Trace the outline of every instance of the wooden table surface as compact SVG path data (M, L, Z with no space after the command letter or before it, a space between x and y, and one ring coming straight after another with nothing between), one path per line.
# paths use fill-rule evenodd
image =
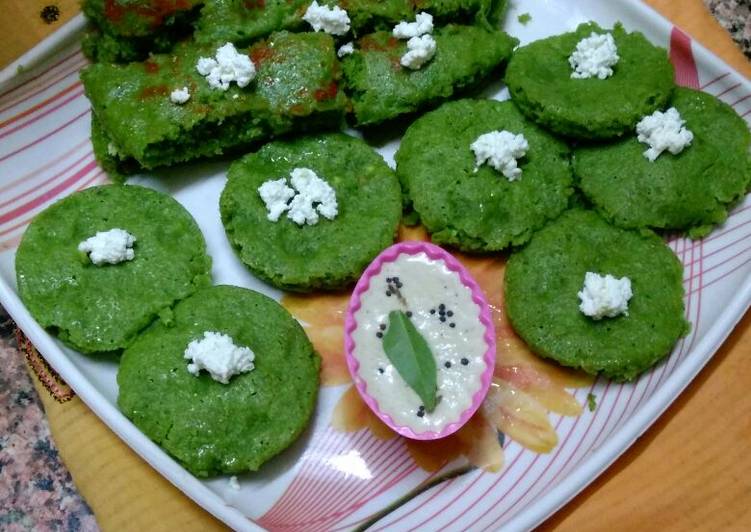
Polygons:
M657 422L612 466L571 502L544 524L540 530L575 531L612 529L619 530L653 529L666 530L751 530L751 369L751 312L748 312L730 337L701 373ZM0 0L0 40L0 65L7 64L76 13L78 0ZM751 75L751 66L741 54L735 53L724 31L708 17L700 0L648 0L650 4L747 76ZM38 13L48 4L57 4L61 13L60 20L52 25L41 22Z

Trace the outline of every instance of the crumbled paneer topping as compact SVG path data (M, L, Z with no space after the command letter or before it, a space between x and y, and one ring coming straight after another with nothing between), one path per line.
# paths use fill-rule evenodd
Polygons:
M235 375L248 372L254 369L253 363L255 356L252 350L247 347L240 347L234 344L233 340L230 336L217 332L205 331L202 339L191 341L185 349L184 358L191 361L186 368L191 374L198 376L202 369L207 371L213 379L224 384L228 384L230 379Z
M573 71L570 78L581 79L595 77L603 80L609 77L614 73L612 68L619 60L616 45L611 33L599 34L592 32L590 36L579 41L576 45L576 49L569 58L569 62Z
M286 178L282 178L277 180L270 180L263 183L258 189L259 195L264 202L268 212L267 219L275 223L283 213L289 209L289 202L295 194L294 190L288 186Z
M246 87L256 75L256 69L249 56L239 53L232 43L228 43L217 49L215 58L200 57L196 66L198 73L205 77L210 86L214 89L227 90L233 80L240 87Z
M187 87L182 88L173 90L170 95L170 100L174 103L178 104L182 104L186 103L189 99L190 95L189 91Z
M341 58L347 55L351 55L354 51L354 43L351 41L338 48L337 55L340 59Z
M240 489L240 485L237 476L231 476L229 480L229 488L235 491L239 491Z
M649 161L654 162L665 149L675 155L679 153L693 142L693 133L684 127L685 122L676 108L672 107L664 112L656 111L652 114L644 117L636 126L637 138L639 142L644 143L650 146L643 154Z
M291 183L297 193L290 203L288 217L299 225L307 224L312 226L319 221L318 213L331 221L338 213L338 206L334 189L325 181L317 176L312 170L305 168L295 168L291 173Z
M595 320L599 320L605 317L615 317L623 314L628 316L628 303L632 295L631 282L628 277L617 279L609 274L604 276L591 272L586 272L583 288L578 294L581 302L579 307L581 312Z
M482 165L486 163L501 173L511 182L520 179L522 171L517 165L517 160L523 157L529 148L528 142L522 134L516 134L503 130L501 131L493 131L481 135L469 146L475 155L476 166L475 171Z
M122 229L118 228L114 228L107 231L98 232L93 236L79 243L78 248L79 251L87 254L91 262L96 265L109 264L117 264L124 261L129 261L134 259L134 251L132 247L136 240L135 236Z
M420 69L423 65L431 60L434 56L436 52L436 43L433 37L429 33L424 35L410 38L407 43L407 52L401 57L400 62L402 66L414 70Z
M266 181L259 187L258 191L268 210L267 218L275 223L283 212L288 211L287 217L299 225L315 225L319 220L319 214L332 221L338 214L338 206L335 191L326 181L318 177L315 172L307 168L295 168L291 173L290 177L291 189L287 184L286 178Z
M342 36L346 34L350 29L350 18L345 10L337 6L331 7L324 5L320 5L314 0L307 9L302 19L310 24L315 32L322 31L333 35Z
M433 29L433 16L426 12L421 12L416 15L414 22L401 21L393 28L392 33L395 38L400 39L408 39L426 34L432 33Z

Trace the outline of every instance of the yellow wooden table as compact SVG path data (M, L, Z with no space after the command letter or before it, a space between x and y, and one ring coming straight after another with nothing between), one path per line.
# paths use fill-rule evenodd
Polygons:
M544 530L684 530L751 529L751 316L748 312L735 331L698 377L658 421L612 467L540 528ZM41 397L50 416L51 429L61 448L61 453L82 493L92 507L104 530L215 530L222 526L147 466L76 399L62 406L43 393ZM78 12L77 0L0 0L0 40L0 66L8 63ZM751 78L751 64L704 8L701 0L650 0L646 1L746 76ZM60 20L51 24L44 23L38 15L43 7L54 3L60 10Z

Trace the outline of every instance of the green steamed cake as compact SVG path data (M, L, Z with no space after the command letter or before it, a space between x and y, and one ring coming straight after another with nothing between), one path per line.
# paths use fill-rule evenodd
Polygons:
M638 141L635 132L628 138L613 144L584 147L575 151L574 169L583 191L605 218L617 225L632 228L645 227L686 230L693 239L706 235L713 227L727 218L728 208L745 194L751 180L751 159L748 151L751 138L747 124L731 107L709 94L685 88L677 88L671 105L675 107L686 122L685 127L694 134L693 142L677 155L665 151L652 163L642 154L649 146Z
M480 100L467 99L445 104L415 121L408 129L396 154L397 172L407 198L436 243L452 245L467 251L494 251L525 243L536 230L565 210L574 188L567 146L524 117L510 101ZM529 145L526 155L518 161L522 172L521 179L511 181L491 166L483 163L475 173L475 157L470 145L481 135L495 130L507 130L514 134L523 134Z
M189 41L177 47L173 54L152 55L146 62L123 65L94 64L82 71L81 77L99 126L112 145L116 158L123 162L134 158L144 169L169 165L202 157L217 156L227 151L294 130L321 127L338 128L344 113L347 99L339 88L339 68L331 36L321 33L294 33L279 32L245 50L257 68L256 78L242 89L234 83L225 91L212 88L195 68L200 57L214 57L217 46L201 46ZM182 104L172 103L170 96L172 90L188 87L190 99Z
M390 32L382 31L367 35L356 41L354 53L342 59L343 76L351 101L356 123L360 126L371 125L414 112L452 97L457 91L477 84L485 79L511 56L512 50L519 41L499 30L489 30L479 26L464 26L452 24L434 30L433 35L437 46L435 57L416 71L401 66L400 59L407 49L406 41L394 38Z
M678 339L688 332L689 325L684 316L682 275L682 265L670 248L651 231L631 231L613 227L594 212L578 210L569 211L534 235L529 244L509 258L505 276L505 296L506 310L514 328L536 354L555 360L561 364L622 381L634 379L669 353ZM628 315L595 320L580 312L578 292L582 289L586 272L630 278L633 295L628 304Z
M578 139L596 139L616 137L630 131L642 117L663 106L670 98L674 85L673 78L674 72L666 51L652 44L639 32L627 33L619 23L611 30L605 30L591 22L580 25L575 31L535 41L516 50L508 65L505 80L513 100L524 114L555 133ZM568 59L581 39L589 37L592 32L600 34L608 32L613 36L620 59L613 67L613 75L605 79L595 77L584 79L571 79L572 69Z
M339 289L356 280L367 265L381 250L393 242L401 214L401 193L397 178L380 156L361 140L339 133L332 133L270 143L232 165L228 173L228 180L220 201L221 216L228 238L237 250L240 258L254 274L275 286L286 290ZM317 224L299 226L283 213L277 222L267 220L267 209L258 192L259 187L266 181L288 178L294 168L309 168L335 190L339 213L332 221L321 216Z
M108 185L90 188L62 199L37 216L27 229L17 251L15 264L20 297L35 319L69 345L84 353L111 352L127 347L141 330L176 302L210 283L211 260L206 254L203 236L189 213L171 197L144 187ZM136 238L134 260L97 266L83 253L78 251L79 243L101 231L115 228L124 229Z
M83 41L82 46L84 52L91 60L104 62L127 61L136 61L147 57L150 52L160 52L167 51L180 39L189 35L192 29L192 24L197 17L202 0L82 0L81 7L90 24L90 28Z
M141 335L123 354L117 376L119 388L118 404L123 413L150 438L194 474L201 477L221 473L235 474L255 470L294 442L306 427L314 410L319 383L320 360L300 325L284 308L266 296L240 287L216 286L201 290L176 306L172 315L156 323ZM216 332L230 336L235 345L250 348L254 353L254 370L233 376L226 385L216 381L205 370L196 376L188 372L184 351L191 341L203 339L204 332Z
M272 32L285 29L293 31L310 30L310 25L302 19L312 0L207 0L196 26L195 38L200 42L211 43L231 41L237 45L245 45ZM320 0L319 5L338 6L346 10L351 22L351 33L356 36L375 30L391 30L393 26L403 20L412 21L418 12L426 11L433 15L436 21L463 21L497 25L505 6L506 1L480 0ZM345 35L341 40L350 40Z
M302 18L312 0L83 0L82 8L91 26L83 41L83 50L91 60L102 62L130 62L145 59L150 53L167 52L180 40L188 36L195 27L194 37L199 42L212 45L231 42L238 46L245 46L276 31L287 30L294 31L309 30L310 26ZM318 4L345 8L351 21L351 33L356 36L375 30L389 30L401 20L411 21L417 12L428 11L439 22L460 21L497 27L506 6L506 0L321 0Z

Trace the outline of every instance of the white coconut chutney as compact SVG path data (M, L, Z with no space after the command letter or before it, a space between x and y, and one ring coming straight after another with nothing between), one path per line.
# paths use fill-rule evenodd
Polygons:
M481 377L486 368L484 357L487 347L484 337L486 329L480 320L481 309L472 299L471 290L463 284L458 274L448 268L442 260L433 260L424 253L413 255L401 254L395 261L384 263L381 272L370 279L370 287L361 295L361 307L353 314L357 325L351 335L355 345L352 354L360 364L358 372L367 385L367 393L377 401L380 410L391 417L396 424L409 427L416 432L440 431L449 424L457 421L472 404L473 397L481 387ZM388 313L394 310L400 310L406 313L428 344L435 359L437 368L437 405L432 412L426 412L419 397L402 378L389 360L382 346L382 339L388 324Z

